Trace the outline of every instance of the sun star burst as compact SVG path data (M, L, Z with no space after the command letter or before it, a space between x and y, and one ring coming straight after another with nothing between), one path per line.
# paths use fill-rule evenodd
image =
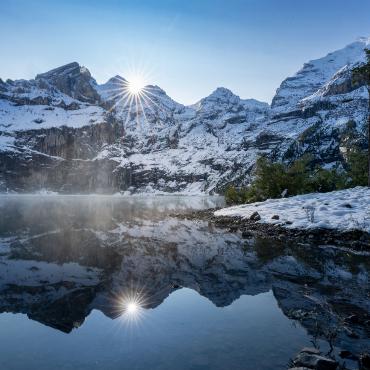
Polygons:
M117 297L117 314L121 317L121 321L127 324L131 325L138 324L144 316L145 312L146 300L143 291L135 289L131 289L123 293L122 293L120 297Z
M143 93L145 89L146 83L143 77L139 75L135 75L137 76L133 76L128 80L126 88L131 95L137 96Z
M133 69L127 73L127 79L119 76L114 77L106 88L105 92L112 103L109 111L112 111L118 109L126 115L125 126L131 122L134 116L137 126L141 128L142 124L149 125L147 114L157 114L156 112L161 108L157 101L157 96L155 87L148 85L149 75L142 70L138 69Z

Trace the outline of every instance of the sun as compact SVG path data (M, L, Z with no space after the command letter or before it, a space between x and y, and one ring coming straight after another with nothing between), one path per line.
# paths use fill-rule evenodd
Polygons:
M158 106L156 102L156 90L154 86L147 82L152 80L152 77L143 69L137 67L129 69L123 74L125 77L117 75L111 79L105 88L105 94L113 104L111 106L109 110L112 111L118 107L123 112L127 112L125 124L135 115L137 123L139 126L141 122L147 122L147 111L155 112L154 106Z
M127 313L131 314L135 314L138 310L139 308L138 304L134 302L130 302L129 304L128 302L126 309Z
M130 94L135 96L140 95L143 91L146 85L146 83L144 79L141 75L135 75L137 76L133 76L128 80L127 87L127 88Z

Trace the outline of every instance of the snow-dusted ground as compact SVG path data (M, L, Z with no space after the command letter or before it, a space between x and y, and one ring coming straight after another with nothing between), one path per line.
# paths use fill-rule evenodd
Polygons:
M370 188L362 187L358 187L350 189L325 193L314 193L279 199L271 199L261 202L225 208L215 212L215 216L225 216L249 218L256 210L262 218L259 222L281 225L289 228L306 229L319 228L336 229L342 231L355 229L365 231L370 233ZM279 215L279 220L272 219L273 215Z

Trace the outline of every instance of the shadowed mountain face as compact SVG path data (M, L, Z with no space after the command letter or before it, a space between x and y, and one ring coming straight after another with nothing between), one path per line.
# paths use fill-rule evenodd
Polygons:
M25 313L31 319L67 333L80 326L92 310L101 310L107 317L115 318L123 314L122 299L130 295L139 295L142 310L156 309L175 291L188 287L208 299L217 307L227 307L244 295L255 296L272 290L280 308L286 316L301 323L313 337L326 338L335 333L333 340L336 346L360 353L369 339L369 327L370 311L368 278L370 257L354 255L329 247L274 244L268 240L243 239L238 235L219 230L204 222L177 219L169 214L222 205L222 198L213 198L159 197L155 198L28 196L0 197L0 308L1 312Z

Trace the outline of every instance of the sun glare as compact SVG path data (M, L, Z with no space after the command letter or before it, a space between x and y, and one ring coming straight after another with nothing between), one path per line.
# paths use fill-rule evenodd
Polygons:
M127 313L131 314L135 314L138 310L138 304L134 302L130 302L129 304L128 302L126 309Z
M148 123L147 114L155 113L160 107L157 103L157 97L156 88L147 82L152 80L152 76L143 68L137 66L129 68L125 73L122 73L123 77L119 75L115 76L107 86L105 92L113 103L110 108L111 111L117 108L122 112L127 112L125 124L129 124L130 120L135 119L138 126Z
M133 289L128 291L129 292L124 293L118 298L117 303L118 303L117 308L117 312L120 317L124 323L131 325L139 323L143 317L145 313L145 298L142 290Z
M141 94L146 85L143 77L139 75L135 76L134 76L129 79L127 86L129 93L136 96Z

